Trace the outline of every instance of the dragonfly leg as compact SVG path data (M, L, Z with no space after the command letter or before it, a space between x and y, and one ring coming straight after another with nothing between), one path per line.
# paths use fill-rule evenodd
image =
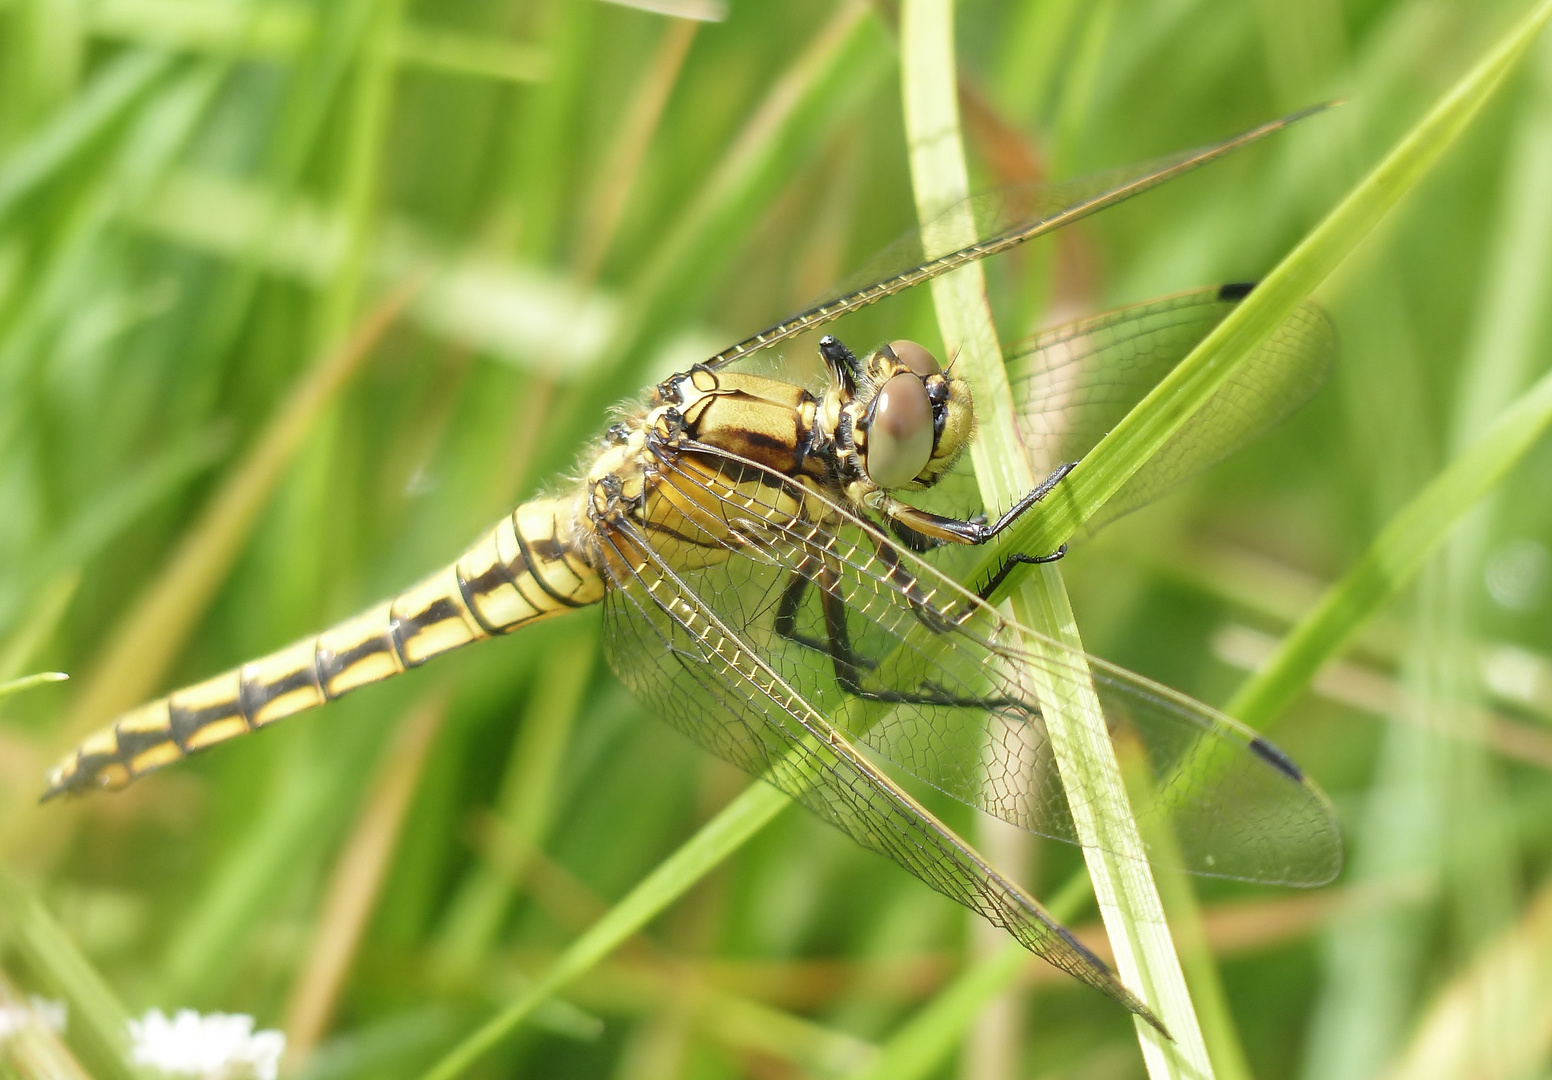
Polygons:
M889 689L875 690L863 687L861 671L876 669L877 663L856 653L851 642L847 620L847 604L837 588L839 580L833 571L821 571L814 580L820 587L824 610L828 648L838 685L844 692L863 699L889 704L925 705L990 711L1012 709L1028 714L1033 711L1024 702L1005 697L975 697L955 694L931 681L923 682L921 690L907 691ZM925 619L923 610L918 609L918 616Z
M1017 502L994 523L986 527L985 537L981 542L992 539L1014 523L1022 514L1044 499L1076 466L1077 462L1068 462L1059 465L1034 489Z
M797 631L797 613L812 581L810 577L811 570L806 563L803 568L793 572L784 588L776 612L773 625L774 632L782 638L820 653L829 653L833 655L831 645L826 641L804 635ZM875 661L851 654L847 659L853 669L872 670L877 666Z
M887 517L887 523L890 531L899 542L910 551L920 554L935 550L953 542L937 536L931 536L913 529L902 520L895 517Z
M894 499L882 509L891 520L891 524L921 535L936 544L956 543L967 545L980 545L989 542L1009 527L1020 517L1047 496L1077 463L1066 463L1056 469L1034 489L1021 498L994 522L988 523L984 514L962 520L921 510Z
M1063 544L1053 553L1042 556L1033 556L1023 553L1016 552L1003 558L998 568L977 591L977 595L984 601L989 600L1016 565L1022 564L1031 565L1041 565L1058 561L1066 555L1069 546Z
M783 590L774 619L773 630L779 637L819 652L828 651L825 642L799 633L797 629L797 615L811 581L802 567L791 574Z

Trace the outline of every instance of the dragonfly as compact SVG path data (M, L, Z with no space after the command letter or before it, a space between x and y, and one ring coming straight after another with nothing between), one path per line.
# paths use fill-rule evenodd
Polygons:
M1245 285L1196 290L1094 317L1008 345L1006 353L1027 452L1048 479L996 518L935 513L907 501L950 476L972 436L976 414L970 384L919 344L896 340L859 356L828 333L818 343L829 381L818 391L751 370L746 358L947 271L1023 243L1210 162L1292 123L1295 114L1207 147L1095 177L973 199L976 242L934 257L931 224L820 302L653 386L593 443L575 486L522 503L449 565L374 607L313 636L130 711L85 741L50 773L46 796L120 788L150 771L420 665L447 651L601 603L606 654L617 677L658 715L718 756L773 784L828 822L1005 930L1034 953L1157 1024L1115 973L909 791L895 770L1034 833L1077 843L1073 812L1053 763L1041 686L1079 682L1096 690L1115 740L1141 750L1149 782L1131 809L1145 825L1170 828L1186 870L1294 886L1325 883L1339 871L1342 843L1327 797L1288 757L1254 732L1196 700L1017 624L988 602L996 581L969 590L933 564L934 552L988 545L1059 483L1066 470L1247 294ZM1117 511L1139 504L1251 439L1318 388L1336 353L1326 316L1307 304L1266 341L1223 389L1117 496ZM1012 552L1004 565L1059 556Z

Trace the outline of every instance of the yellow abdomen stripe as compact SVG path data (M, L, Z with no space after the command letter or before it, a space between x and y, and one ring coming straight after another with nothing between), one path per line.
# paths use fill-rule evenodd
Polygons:
M573 539L576 498L538 499L518 508L451 564L388 601L312 637L126 713L89 738L50 773L46 799L67 791L122 787L140 775L200 750L394 675L457 647L601 600L604 585Z

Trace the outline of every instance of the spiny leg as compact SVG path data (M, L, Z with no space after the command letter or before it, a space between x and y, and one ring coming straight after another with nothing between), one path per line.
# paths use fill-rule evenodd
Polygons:
M1016 565L1042 565L1059 561L1067 554L1068 544L1062 544L1055 552L1042 556L1033 556L1017 552L1004 557L998 568L977 591L977 596L984 601L988 601Z
M805 564L791 573L781 595L774 618L773 629L778 636L794 643L819 652L827 651L823 641L799 633L797 627L797 615L811 581L805 571L809 563Z
M994 538L1011 525L1024 513L1043 500L1076 466L1077 462L1068 462L1059 465L1039 484L1011 507L994 523L987 527L986 540Z
M1034 489L1021 498L994 522L988 524L984 515L963 519L928 512L893 499L886 510L893 526L902 527L930 542L929 546L950 543L969 545L982 545L993 540L1048 495L1065 476L1075 467L1076 463L1067 463L1058 467Z
M925 691L871 690L862 686L861 671L876 669L877 662L858 655L853 648L847 622L847 604L838 591L839 577L833 570L821 570L814 580L819 585L824 610L828 647L838 686L847 693L866 700L889 704L908 704L985 710L1012 709L1028 714L1037 712L1021 701L1005 697L985 698L956 695L930 682L924 682ZM922 615L922 605L912 602L920 619Z
M779 637L820 653L831 654L829 642L801 634L797 628L797 615L812 580L809 574L814 563L811 559L792 573L783 589L774 620L773 630ZM853 654L850 660L855 669L872 670L877 666L876 661Z

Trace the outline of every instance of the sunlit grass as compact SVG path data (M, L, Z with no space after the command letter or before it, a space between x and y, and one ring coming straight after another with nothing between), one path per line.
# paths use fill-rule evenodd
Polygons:
M23 1075L123 1075L124 1019L152 1007L245 1013L292 1034L299 1076L508 1076L963 1075L967 1077L1143 1075L1126 1013L1012 952L975 953L964 912L690 747L629 700L601 661L596 613L492 643L154 777L121 796L36 808L43 770L91 718L281 645L440 566L502 510L565 474L618 399L817 294L917 219L894 14L868 4L732 5L727 22L694 24L594 0L428 5L118 0L85 6L0 2L0 990L67 1000L71 1021L50 1065L0 1064ZM1525 1L1216 4L1021 2L960 4L954 52L971 190L1043 170L1062 178L1206 142L1319 100L1349 98L1344 108L988 268L993 337L1014 338L1047 320L1219 281L1267 280L1166 395L1073 477L1078 500L1029 521L1020 546L1046 551L1125 477L1238 348L1321 282L1344 352L1334 384L1279 432L1162 505L1120 523L1061 567L1085 647L1258 720L1335 796L1353 843L1352 879L1310 896L1193 880L1203 930L1195 945L1166 886L1177 943L1220 971L1225 1009L1212 1019L1186 962L1210 1051L1225 1031L1256 1077L1479 1076L1481 1045L1545 1072L1548 980L1516 959L1543 947L1552 800L1534 754L1505 755L1493 733L1536 729L1552 711L1552 502L1546 496L1549 49L1538 44L1477 117L1429 113L1534 7ZM1460 121L1459 144L1377 194L1406 201L1331 275L1369 221L1316 226L1409 131L1443 149ZM1029 842L1029 887L1072 925L1094 920L1080 858L1060 845ZM1384 726L1303 688L1343 650L1393 689ZM836 327L854 347L902 335L942 344L931 298L922 290ZM1242 624L1288 637L1246 689L1213 652L1216 630ZM976 1029L1018 1064L953 1062L984 1002L1005 992L1023 1029ZM812 380L811 341L784 350L789 368ZM1309 275L1278 278L1278 261L1301 249ZM934 805L957 830L979 837L972 815Z

